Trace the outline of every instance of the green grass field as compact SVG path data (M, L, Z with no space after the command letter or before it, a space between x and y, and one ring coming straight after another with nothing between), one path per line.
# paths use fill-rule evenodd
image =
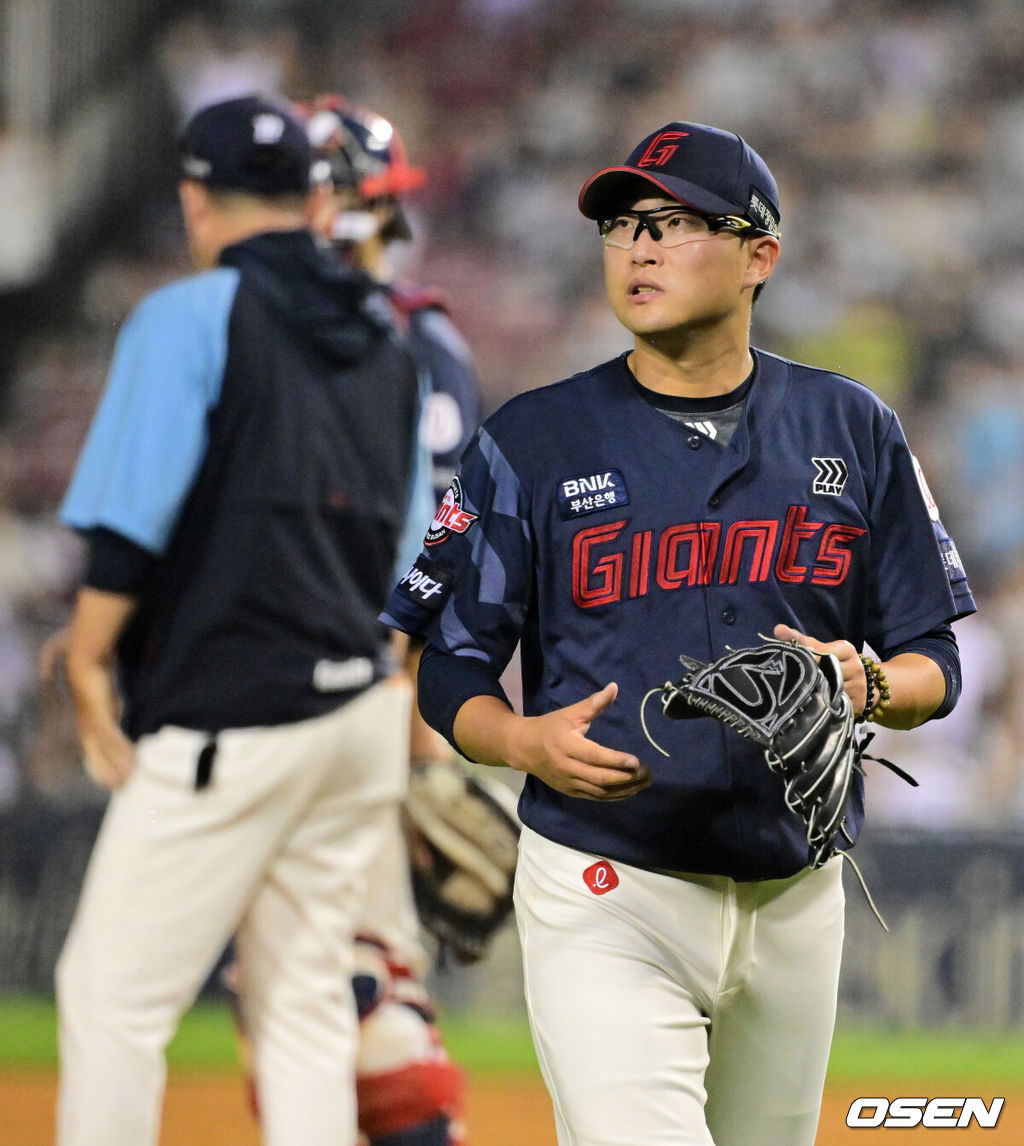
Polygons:
M479 1072L535 1072L536 1066L529 1031L524 1021L514 1017L488 1017L448 1016L443 1024L446 1045L452 1057ZM50 1066L56 1062L56 1019L52 1001L38 996L9 996L0 996L0 1070L13 1066ZM237 1061L232 1023L224 1006L215 1002L200 1002L185 1018L168 1051L170 1065L212 1069L233 1067Z
M896 1080L1020 1086L1024 1075L1024 1033L919 1030L899 1031L857 1028L837 1031L830 1064L830 1078L837 1083L855 1080ZM517 1017L449 1014L441 1022L449 1054L473 1073L535 1073L536 1065L526 1022ZM33 996L0 996L0 1070L13 1066L52 1066L56 1060L55 1016L51 1000ZM232 1025L223 1005L201 1002L186 1017L168 1052L171 1065L210 1069L233 1068L236 1062Z

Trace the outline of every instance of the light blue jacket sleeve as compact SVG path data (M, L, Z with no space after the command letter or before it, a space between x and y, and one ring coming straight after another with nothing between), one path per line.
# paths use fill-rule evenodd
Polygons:
M435 498L432 481L432 455L420 432L417 436L410 481L410 487L405 520L398 547L393 582L398 580L412 565L421 551L424 537L436 510ZM421 416L430 387L429 377L421 373L420 380L420 406Z
M208 440L207 417L218 402L227 358L228 325L239 282L238 271L224 267L166 286L146 297L127 320L118 337L108 379L60 511L66 525L81 530L104 526L156 554L162 554L203 459Z

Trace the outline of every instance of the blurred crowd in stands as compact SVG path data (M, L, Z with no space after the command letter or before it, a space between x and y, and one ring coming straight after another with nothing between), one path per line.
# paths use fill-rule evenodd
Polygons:
M859 377L897 409L964 559L982 612L959 627L965 674L964 699L952 717L897 740L884 735L884 750L922 780L917 791L872 772L869 811L876 822L947 828L1020 828L1024 804L1024 336L1024 27L1019 0L862 0L424 0L412 5L380 3L378 17L347 24L327 2L315 52L302 29L269 19L247 30L222 12L220 22L196 16L171 27L160 50L171 105L183 120L198 104L261 87L301 99L317 91L341 91L394 120L429 181L411 209L416 238L404 255L405 271L443 288L478 360L488 412L514 393L561 378L626 348L629 339L605 308L596 230L575 209L579 187L594 169L623 158L646 132L674 118L709 122L742 133L767 158L780 183L783 209L783 263L755 310L755 345ZM36 684L34 660L41 641L63 622L78 572L78 545L56 524L55 511L103 380L119 323L145 290L189 271L170 186L96 260L54 324L23 346L0 426L0 805L27 782L56 798L82 795L65 695Z

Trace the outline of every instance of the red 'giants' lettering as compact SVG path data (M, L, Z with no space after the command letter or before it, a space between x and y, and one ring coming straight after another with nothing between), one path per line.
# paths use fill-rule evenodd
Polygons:
M839 587L850 573L853 544L868 531L855 525L807 521L807 506L791 505L783 521L770 520L736 521L725 529L715 521L671 524L657 535L646 529L623 537L628 518L583 529L574 534L572 550L572 597L579 608L591 608L646 596L653 584L664 592L717 584L760 583L773 575L779 582Z

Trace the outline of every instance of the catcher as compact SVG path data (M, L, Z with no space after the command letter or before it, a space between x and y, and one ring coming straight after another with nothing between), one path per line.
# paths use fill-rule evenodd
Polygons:
M435 1022L436 1011L423 981L429 960L419 940L420 925L460 961L468 964L482 957L512 908L512 884L519 832L514 796L506 786L477 775L447 751L413 763L404 819L405 838L395 837L379 855L370 883L368 906L356 945L356 973L352 981L361 1031L355 1072L361 1146L464 1146L464 1078L458 1067L449 1060ZM247 1034L239 997L245 988L232 962L221 977L235 1021L240 1058L247 1071L246 1088L251 1111L259 1119L259 1097L251 1069Z
M357 947L358 970L353 984L361 1027L356 1080L360 1132L368 1146L461 1146L464 1078L445 1053L424 979L431 961L420 940L421 927L461 963L479 960L510 913L520 823L511 789L471 770L420 717L414 705L410 738L411 766L401 834L395 833L381 850L372 869ZM471 357L436 290L396 280L390 254L391 244L413 238L402 200L425 183L425 171L410 164L401 136L388 120L337 95L323 95L296 107L318 155L329 166L331 190L317 219L318 231L342 261L363 271L387 292L412 355L429 387L425 394L420 439L438 501L451 478L454 464L478 422L477 378ZM404 569L417 552L423 523L433 506L410 506ZM243 1062L249 1055L237 994L245 989L230 966L224 977L231 993ZM419 647L396 634L394 650L415 682ZM249 1081L250 1103L258 1116L258 1095Z

